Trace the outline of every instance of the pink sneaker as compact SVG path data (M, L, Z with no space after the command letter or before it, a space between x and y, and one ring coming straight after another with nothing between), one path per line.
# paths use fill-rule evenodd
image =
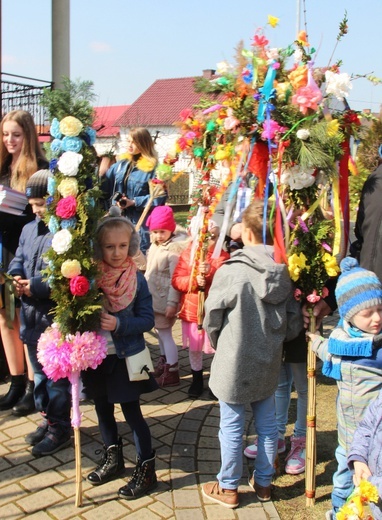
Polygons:
M247 458L254 459L257 457L257 437L253 445L250 445L245 448L244 453L244 454ZM278 454L284 453L286 450L285 439L278 438Z
M306 437L291 437L291 449L286 458L285 472L288 474L296 475L304 472L305 470Z

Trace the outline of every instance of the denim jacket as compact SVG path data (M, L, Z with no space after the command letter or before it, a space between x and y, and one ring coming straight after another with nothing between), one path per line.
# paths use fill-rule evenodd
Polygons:
M134 300L125 308L113 314L117 319L117 325L115 330L112 334L112 338L116 349L117 356L120 358L128 357L143 351L145 347L145 342L143 333L151 330L154 326L154 314L152 306L152 298L148 288L147 283L142 273L137 272L137 290Z

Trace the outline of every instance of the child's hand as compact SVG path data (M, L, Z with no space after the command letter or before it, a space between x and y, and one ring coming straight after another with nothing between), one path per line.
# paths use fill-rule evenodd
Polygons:
M364 463L360 461L354 461L354 470L353 481L355 486L357 486L360 484L361 480L367 480L369 476L373 475L372 474L368 466Z
M324 299L320 299L313 307L313 314L316 319L316 326L318 330L322 322L323 318L332 312L332 310L328 304L326 303ZM310 319L310 315L306 304L304 304L302 308L303 319L305 328L309 328Z
M102 311L100 320L101 328L101 329L107 331L111 331L111 332L115 330L117 325L117 318L114 316L105 312L103 312Z
M177 307L169 306L170 305L166 306L165 316L170 319L176 316L177 312Z
M196 281L199 287L204 288L206 284L206 280L204 275L200 274L199 273L196 277Z
M210 273L211 269L211 264L207 262L204 261L199 264L199 270L198 274L201 275L207 275Z

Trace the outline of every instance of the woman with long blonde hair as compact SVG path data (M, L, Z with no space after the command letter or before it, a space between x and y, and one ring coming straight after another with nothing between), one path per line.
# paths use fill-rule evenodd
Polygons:
M14 110L5 115L0 124L0 184L24 193L27 181L34 173L40 169L48 168L48 163L42 151L33 118L29 112L22 110ZM12 324L13 328L9 328L7 322L7 312L5 308L4 287L2 285L2 293L0 313L0 333L11 378L11 382L8 392L0 398L0 411L11 409L14 415L26 415L34 410L34 403L33 392L34 388L33 373L26 350L19 337L19 312L16 308L15 316ZM22 228L26 223L34 218L32 212L20 216L0 213L0 239L2 268L5 272L15 253ZM25 361L27 366L27 382L25 378Z

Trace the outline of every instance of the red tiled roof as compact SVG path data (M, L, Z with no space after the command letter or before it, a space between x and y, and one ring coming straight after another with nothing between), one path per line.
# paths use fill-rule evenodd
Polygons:
M186 108L190 108L199 102L202 97L207 95L194 92L194 87L195 77L182 77L184 78L161 79L157 80L132 104L114 124L119 126L128 127L140 125L145 126L157 125L168 126L179 120L179 115L182 110Z
M94 107L95 117L93 125L93 128L97 130L97 137L110 137L117 136L120 130L119 125L115 127L115 121L128 109L130 105L121 105L117 106L110 106Z

